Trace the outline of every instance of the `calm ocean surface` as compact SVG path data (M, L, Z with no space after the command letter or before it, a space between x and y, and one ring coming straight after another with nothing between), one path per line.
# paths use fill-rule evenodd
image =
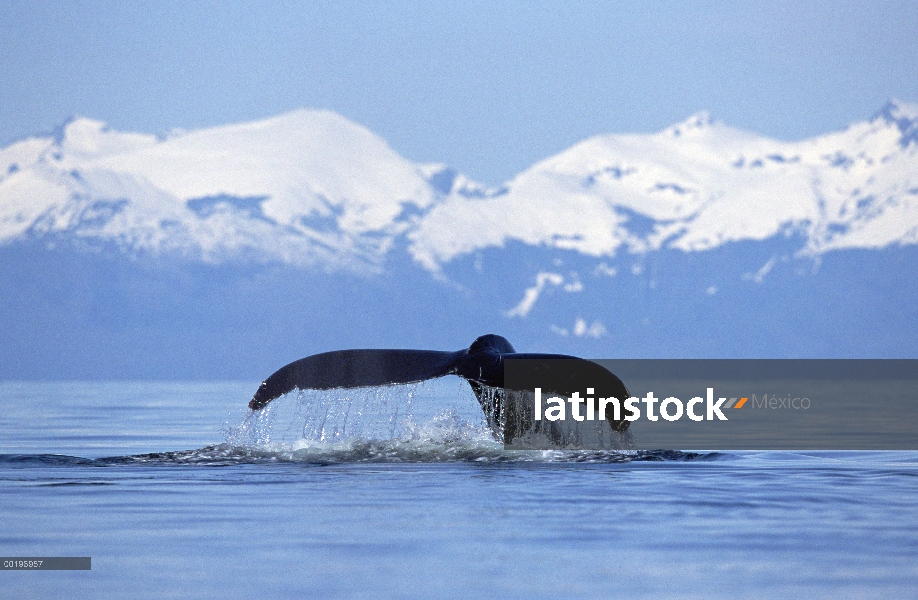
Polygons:
M274 403L266 415L251 415L246 406L258 382L211 382L0 383L0 554L7 556L92 556L92 571L6 571L0 574L0 596L7 598L241 598L264 597L341 598L916 598L918 589L918 452L572 452L508 452L489 438L472 394L457 378L422 385L351 392L350 396L291 395Z

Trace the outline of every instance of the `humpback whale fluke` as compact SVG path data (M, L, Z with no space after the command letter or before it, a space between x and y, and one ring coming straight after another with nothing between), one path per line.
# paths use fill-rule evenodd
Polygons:
M568 397L577 391L583 394L588 387L593 388L597 397L615 397L623 401L630 396L620 379L599 364L580 358L559 354L517 353L509 341L499 335L489 334L477 338L468 349L453 352L420 350L375 349L342 350L318 354L301 359L284 366L262 382L249 404L251 410L259 410L275 399L293 390L349 388L414 383L451 374L465 378L473 389L493 429L501 420L499 401L496 407L486 407L482 392L485 387L501 390L513 389L514 382L505 385L504 364L505 359L527 359L528 375L537 377L544 391ZM608 420L614 431L625 432L630 422L624 419L614 420L610 414ZM514 391L533 391L528 387Z

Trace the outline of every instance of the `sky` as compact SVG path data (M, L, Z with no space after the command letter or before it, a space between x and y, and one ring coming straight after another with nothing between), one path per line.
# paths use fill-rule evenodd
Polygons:
M446 163L478 181L494 185L585 138L596 134L658 131L704 109L726 124L783 140L795 140L825 133L871 117L891 98L918 103L918 2L740 2L579 2L407 2L213 2L3 1L0 5L0 147L31 135L50 132L74 115L100 119L115 129L159 133L253 120L300 108L331 109L370 129L411 161Z

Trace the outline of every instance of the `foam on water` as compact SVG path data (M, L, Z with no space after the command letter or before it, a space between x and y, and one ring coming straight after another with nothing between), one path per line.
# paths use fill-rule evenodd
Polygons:
M261 410L247 412L238 424L224 424L224 443L189 451L157 453L110 459L135 463L221 465L260 462L282 462L322 464L377 462L431 463L461 461L488 462L622 462L636 460L682 460L695 458L701 455L669 451L637 452L626 450L595 451L573 450L507 450L501 441L502 431L489 425L497 395L486 387L483 393L484 410L465 380L451 375L443 378L411 384L345 389L296 391L277 399ZM617 447L628 448L630 435L624 434Z
M658 459L682 457L681 453L639 453L627 451L506 450L488 423L488 410L483 411L467 383L456 376L412 384L346 389L296 391L276 400L263 409L247 414L239 425L225 427L226 438L224 446L244 456L257 455L283 460L315 462L372 462L509 461L585 461L614 462L647 458L652 455ZM483 394L486 403L494 401L494 393Z

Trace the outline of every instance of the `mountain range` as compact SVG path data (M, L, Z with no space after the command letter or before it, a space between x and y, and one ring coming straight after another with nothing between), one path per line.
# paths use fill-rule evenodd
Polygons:
M892 101L870 119L813 139L785 143L732 128L702 112L657 133L595 136L534 165L497 188L478 183L444 164L413 164L370 131L330 111L300 110L260 121L158 136L110 130L100 121L75 117L54 131L0 148L0 300L3 304L0 378L256 377L304 354L346 347L464 347L483 332L504 333L522 350L569 352L598 358L629 357L835 356L912 357L918 355L916 280L918 249L918 106Z

